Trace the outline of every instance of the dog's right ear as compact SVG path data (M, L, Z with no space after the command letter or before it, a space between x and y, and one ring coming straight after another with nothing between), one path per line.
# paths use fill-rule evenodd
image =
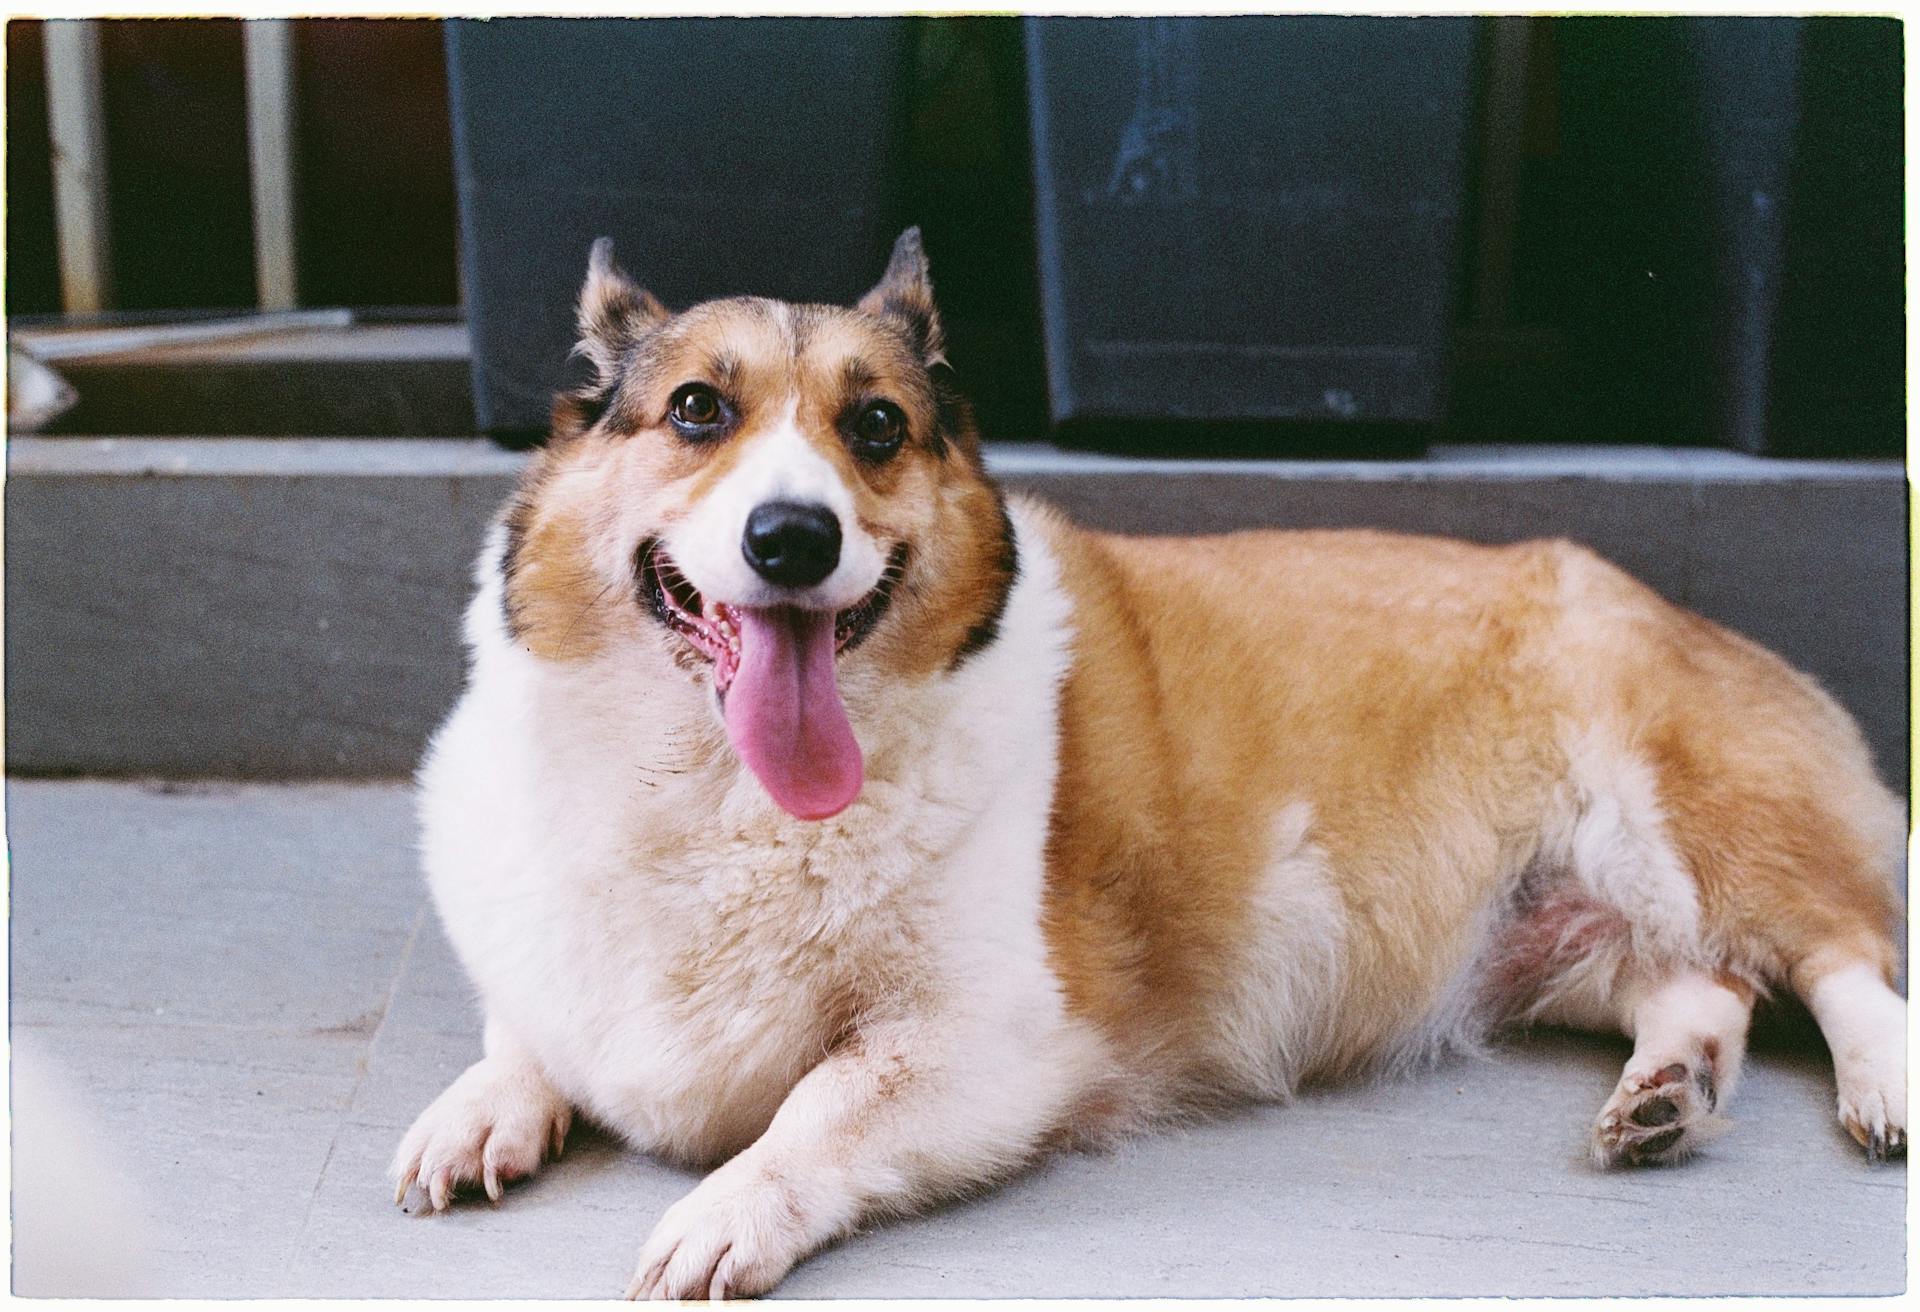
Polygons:
M578 301L577 324L581 337L575 350L594 364L598 384L603 386L616 381L622 357L642 336L670 316L670 312L658 299L630 279L613 261L611 238L601 236L591 246L587 276Z

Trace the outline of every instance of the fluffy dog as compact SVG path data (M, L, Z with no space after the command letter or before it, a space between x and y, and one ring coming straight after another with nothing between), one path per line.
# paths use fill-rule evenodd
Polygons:
M1675 1160L1709 1135L1738 1078L1755 995L1782 986L1806 1000L1834 1051L1840 1120L1874 1157L1904 1148L1906 1005L1892 987L1904 819L1847 715L1810 678L1563 541L1496 547L1368 532L1266 532L1197 539L1133 539L1087 532L994 486L949 368L918 231L907 231L879 284L851 309L732 298L672 313L593 250L578 317L593 384L557 402L553 434L485 542L466 625L471 679L420 771L425 866L443 923L483 1000L486 1054L422 1114L399 1148L394 1173L440 1209L463 1184L494 1196L559 1152L576 1109L648 1153L719 1167L660 1220L641 1250L631 1296L752 1295L861 1219L920 1206L1011 1172L1051 1145L1111 1137L1222 1100L1284 1098L1302 1082L1404 1067L1518 1021L1625 1031L1635 1048L1593 1131L1602 1165Z

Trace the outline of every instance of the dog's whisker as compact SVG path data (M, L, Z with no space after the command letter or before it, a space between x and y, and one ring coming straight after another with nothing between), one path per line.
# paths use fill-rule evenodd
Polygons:
M579 610L561 632L560 641L563 646L570 639L589 613L596 609L616 587L621 585L617 582L611 582L604 587L593 597L581 606Z

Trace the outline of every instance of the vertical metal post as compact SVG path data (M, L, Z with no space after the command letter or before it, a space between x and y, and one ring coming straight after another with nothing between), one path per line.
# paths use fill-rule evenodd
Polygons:
M248 109L248 131L257 297L263 310L285 310L297 305L295 228L294 91L291 21L254 19L246 21L243 30Z
M48 20L43 30L56 223L63 306L68 313L93 313L109 307L113 302L104 102L98 20Z

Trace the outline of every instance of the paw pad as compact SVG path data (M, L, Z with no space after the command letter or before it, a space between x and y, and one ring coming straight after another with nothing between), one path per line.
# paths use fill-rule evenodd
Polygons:
M1679 1160L1723 1128L1725 1123L1712 1115L1717 1098L1711 1062L1702 1059L1690 1064L1676 1061L1647 1074L1625 1076L1601 1114L1594 1131L1593 1157L1601 1167L1662 1164Z

